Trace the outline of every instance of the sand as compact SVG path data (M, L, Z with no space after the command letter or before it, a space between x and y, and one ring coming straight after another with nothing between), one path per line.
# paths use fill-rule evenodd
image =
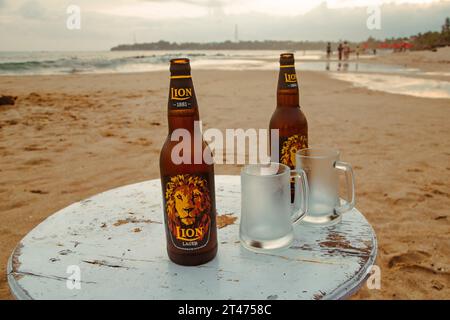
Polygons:
M166 111L168 88L168 73L161 72L136 74L7 77L0 77L1 94L18 95L16 106L0 107L0 299L11 299L5 274L7 259L17 243L34 227L54 212L72 203L108 189L149 179L159 178L158 160L160 148L167 133ZM309 122L311 146L331 146L342 150L342 159L353 164L357 181L357 207L363 212L375 229L379 240L379 255L377 263L381 268L381 290L368 290L365 286L352 298L359 299L450 299L450 124L450 102L444 99L426 99L371 91L354 87L349 83L331 79L323 72L301 72L301 103ZM194 81L205 128L267 128L275 105L276 71L223 71L194 71ZM239 174L238 166L216 166L216 173Z
M440 48L435 51L428 50L424 51L410 51L385 55L379 55L374 59L370 59L371 62L376 62L386 64L402 65L408 68L418 68L424 71L431 72L434 77L435 76L439 77L439 74L433 74L434 73L446 72L448 75L450 70L450 47L443 47L445 48Z

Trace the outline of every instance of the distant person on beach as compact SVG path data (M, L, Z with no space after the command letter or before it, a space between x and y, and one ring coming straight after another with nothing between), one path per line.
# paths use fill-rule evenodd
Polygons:
M361 49L359 45L357 45L355 51L357 61L358 59L359 61L359 57L361 50Z
M327 51L327 59L330 59L332 53L331 44L329 41L327 44L326 53Z
M348 60L349 59L350 51L350 47L347 41L344 42L343 50L344 56L344 60Z
M338 53L339 61L343 60L342 59L343 47L342 43L339 43L338 48Z
M377 53L377 51L375 47L373 50L373 55L376 55Z

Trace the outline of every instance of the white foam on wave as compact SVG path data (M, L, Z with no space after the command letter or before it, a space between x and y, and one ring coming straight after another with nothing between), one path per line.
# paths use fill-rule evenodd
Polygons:
M450 77L450 72L424 72L425 75L435 76L439 76Z
M450 99L450 82L446 81L403 76L397 75L350 73L332 73L331 77L340 80L350 82L357 87L364 87L372 90L418 97L427 98L443 98Z

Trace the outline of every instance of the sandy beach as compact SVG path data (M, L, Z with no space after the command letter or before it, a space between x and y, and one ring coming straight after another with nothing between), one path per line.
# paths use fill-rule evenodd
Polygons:
M413 68L419 68L424 71L433 72L449 72L450 68L450 47L444 47L446 48L441 48L435 51L428 50L424 51L410 51L386 55L384 56L377 56L373 61L378 63L389 64L402 65L406 67Z
M17 243L34 227L56 211L72 203L108 189L145 180L159 178L159 152L167 132L166 110L168 87L168 71L154 73L50 76L0 76L0 94L17 95L16 106L0 106L0 284L0 299L11 299L6 278L6 261ZM357 207L365 215L376 231L379 243L378 264L381 268L381 290L368 290L365 286L352 298L361 299L450 299L450 124L450 99L430 99L387 93L354 87L351 83L334 79L324 72L305 72L298 70L301 86L301 105L308 120L311 146L331 146L342 150L342 159L353 164L356 173ZM277 71L194 71L193 76L204 128L267 128L275 105ZM215 168L218 174L239 174L240 167L220 165ZM450 69L450 63L439 63L441 71ZM408 65L414 65L414 59L410 58Z

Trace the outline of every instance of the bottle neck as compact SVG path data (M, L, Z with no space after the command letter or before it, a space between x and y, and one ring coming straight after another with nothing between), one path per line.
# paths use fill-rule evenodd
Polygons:
M278 85L277 94L277 107L299 107L299 88L296 74L295 65L281 65L280 68Z
M168 109L168 113L169 135L176 129L185 129L193 133L196 129L194 125L194 121L199 121L199 115L197 102L192 79L189 71L189 73L183 74L172 74L170 83Z
M197 113L197 115L184 115L186 116L178 115L173 115L169 114L168 117L169 134L172 134L175 130L180 129L185 129L192 133L196 132L194 131L199 131L199 128L195 126L195 121L199 121L199 117Z

